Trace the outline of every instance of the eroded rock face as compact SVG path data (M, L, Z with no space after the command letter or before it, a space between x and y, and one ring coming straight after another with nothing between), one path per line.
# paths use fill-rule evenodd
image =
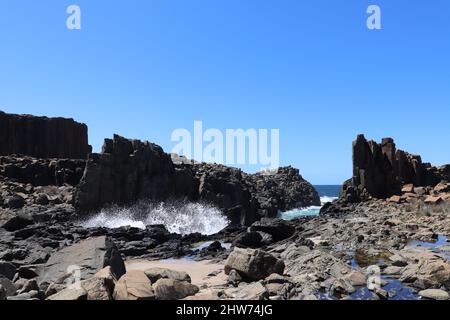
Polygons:
M238 169L220 165L208 164L198 164L191 167L199 181L198 199L215 204L230 220L232 224L249 225L258 219L257 214L257 202L252 196L249 187L246 183L245 177L242 171Z
M412 155L404 151L397 149L393 138L384 138L380 144L373 141L367 141L364 135L358 135L357 139L353 142L353 178L345 183L343 189L343 197L352 202L356 202L370 198L368 197L383 198L387 198L393 195L401 194L403 186L410 185L414 187L425 186L435 186L441 181L449 178L449 171L448 166L439 167L434 167L427 163L423 163L421 157L417 155Z
M302 208L310 206L320 206L321 203L319 195L312 185L301 176L298 169L288 166L269 173L258 173L246 176L249 182L252 195L256 198L258 205L258 215L262 217L268 217L273 218L277 216L278 210L282 211L286 211L297 208Z
M170 155L166 154L160 147L152 143L126 139L115 134L113 139L106 139L101 154L93 154L89 156L83 177L75 192L74 203L79 212L90 212L110 204L126 205L141 199L160 201L183 199L206 202L216 206L227 216L233 225L249 225L263 217L275 217L279 210L288 210L294 208L320 204L319 196L311 184L304 180L297 169L291 167L281 168L271 174L246 174L239 169L219 165L185 161L173 163Z
M20 154L27 155L39 158L56 158L85 159L92 149L88 144L87 125L75 122L73 119L39 117L28 115L24 115L8 114L0 111L0 155Z
M79 211L92 211L100 208L108 204L122 205L131 203L139 199L162 200L173 198L179 194L192 199L196 184L194 179L185 172L179 175L173 164L169 155L163 152L162 148L152 143L133 140L128 140L115 134L113 139L106 139L101 154L90 154L83 177L75 193L75 205ZM181 179L185 183L179 183Z

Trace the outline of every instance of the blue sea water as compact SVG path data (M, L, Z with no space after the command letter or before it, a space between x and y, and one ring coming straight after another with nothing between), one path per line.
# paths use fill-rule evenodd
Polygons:
M304 216L318 216L320 212L321 207L326 203L331 202L338 198L340 193L341 185L316 185L314 186L319 194L321 201L321 206L312 206L304 208L299 208L295 209L285 212L279 212L279 218L286 220L292 220Z

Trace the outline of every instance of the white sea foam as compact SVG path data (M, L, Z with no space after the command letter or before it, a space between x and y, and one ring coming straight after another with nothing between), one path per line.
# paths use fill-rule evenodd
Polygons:
M338 199L338 197L331 197L327 196L324 196L320 197L321 204L322 206L327 203L332 202L333 202L333 201Z
M148 225L154 225L159 224L163 225L172 233L176 233L184 235L194 233L200 233L206 235L214 234L224 229L229 223L228 219L224 216L220 210L213 206L207 204L187 202L157 203L156 204L148 201L142 201L132 206L126 207L114 207L102 209L100 212L81 222L82 225L87 228L104 227L112 229L127 226L143 229Z
M312 206L304 208L295 209L288 211L279 213L279 218L283 219L284 220L291 220L295 219L299 217L310 216L318 216L323 205L339 198L335 197L323 196L320 198L321 202L321 206Z

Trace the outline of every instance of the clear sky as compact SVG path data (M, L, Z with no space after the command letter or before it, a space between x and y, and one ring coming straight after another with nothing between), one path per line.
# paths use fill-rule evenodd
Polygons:
M146 139L159 144L169 151L175 144L169 140L175 128L192 129L194 120L202 120L206 128L280 128L280 164L297 166L305 178L316 184L339 184L351 176L351 142L359 132L377 141L386 136L393 136L400 148L422 155L424 160L438 164L450 163L450 0L344 0L133 0L129 1L97 0L0 0L0 109L8 112L71 117L88 124L90 142L98 151L104 138L116 133L132 138ZM66 7L72 4L79 5L82 11L82 29L70 31L66 27ZM366 8L371 4L380 5L382 12L382 30L368 30Z

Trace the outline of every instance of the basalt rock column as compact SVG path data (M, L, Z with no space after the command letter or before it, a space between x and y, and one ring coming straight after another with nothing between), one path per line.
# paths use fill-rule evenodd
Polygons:
M434 186L442 180L446 180L448 176L446 173L448 170L446 166L438 168L432 166L428 163L422 163L421 157L417 155L413 155L401 150L397 149L393 138L383 138L380 144L373 141L367 141L363 135L358 135L352 146L353 164L353 178L345 183L343 189L343 196L348 198L351 201L361 201L368 197L382 198L386 198L400 193L402 186L406 184L412 184L415 186Z
M141 199L158 200L164 200L172 198L183 198L194 199L198 190L198 184L188 170L179 170L175 168L171 159L159 146L146 141L142 142L138 140L129 140L115 134L113 139L105 139L101 154L91 154L88 159L83 177L75 193L75 206L79 211L86 212L96 210L110 204L124 205L129 204Z
M28 115L24 115L8 114L0 111L0 155L20 154L40 158L53 158L86 159L92 148L88 144L88 129L86 125L81 123L76 122L72 119L39 117Z

